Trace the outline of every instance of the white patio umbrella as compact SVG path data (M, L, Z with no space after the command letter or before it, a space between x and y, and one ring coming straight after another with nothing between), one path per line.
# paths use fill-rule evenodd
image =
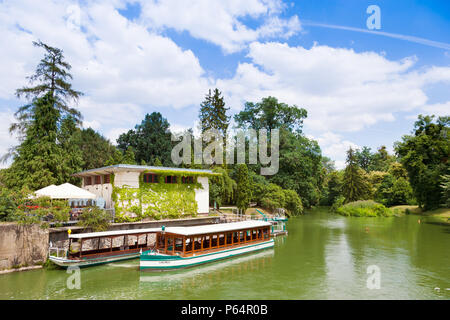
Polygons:
M58 186L52 185L36 191L35 194L38 196L47 196L53 199L96 199L98 196L88 191L73 185L69 183L65 183Z

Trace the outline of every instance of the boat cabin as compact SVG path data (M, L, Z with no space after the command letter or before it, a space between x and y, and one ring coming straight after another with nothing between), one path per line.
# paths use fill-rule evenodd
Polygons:
M234 247L246 246L270 240L271 224L267 222L251 220L239 222L216 224L188 227L168 227L156 233L156 241L155 250L157 253L169 255L177 255L183 257L187 257L195 255L215 252Z
M69 251L67 255L68 259L94 258L104 256L110 256L120 254L127 254L136 253L150 249L150 244L155 240L150 238L150 234L154 236L155 232L160 231L162 228L149 228L147 229L126 230L73 234L69 234Z

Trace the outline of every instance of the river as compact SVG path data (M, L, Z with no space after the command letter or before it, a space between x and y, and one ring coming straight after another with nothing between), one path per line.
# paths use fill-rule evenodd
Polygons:
M261 252L179 271L150 273L138 271L139 260L134 260L81 269L79 289L75 288L72 275L61 269L52 270L42 269L0 275L0 299L214 299L421 299L450 299L450 227L434 224L418 223L419 216L410 216L386 218L368 218L340 217L322 211L290 219L287 226L289 235L275 238L275 248Z

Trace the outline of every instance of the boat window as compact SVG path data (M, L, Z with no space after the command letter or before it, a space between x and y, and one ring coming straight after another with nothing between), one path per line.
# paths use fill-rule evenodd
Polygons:
M95 176L95 184L101 184L101 177L102 176L99 175Z
M184 251L183 250L183 238L175 238L175 251L180 252Z
M166 176L165 179L165 183L170 183L168 184L173 183L171 184L176 183L177 183L177 177L175 176Z

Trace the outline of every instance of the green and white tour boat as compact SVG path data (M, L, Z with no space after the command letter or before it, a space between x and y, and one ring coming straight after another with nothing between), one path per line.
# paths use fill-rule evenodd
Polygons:
M140 255L140 270L146 271L157 270L159 271L190 267L205 263L224 259L273 247L275 241L270 237L271 229L271 223L266 221L254 220L247 221L184 227L174 227L160 228L156 235L156 242L154 247L150 250L144 250Z

